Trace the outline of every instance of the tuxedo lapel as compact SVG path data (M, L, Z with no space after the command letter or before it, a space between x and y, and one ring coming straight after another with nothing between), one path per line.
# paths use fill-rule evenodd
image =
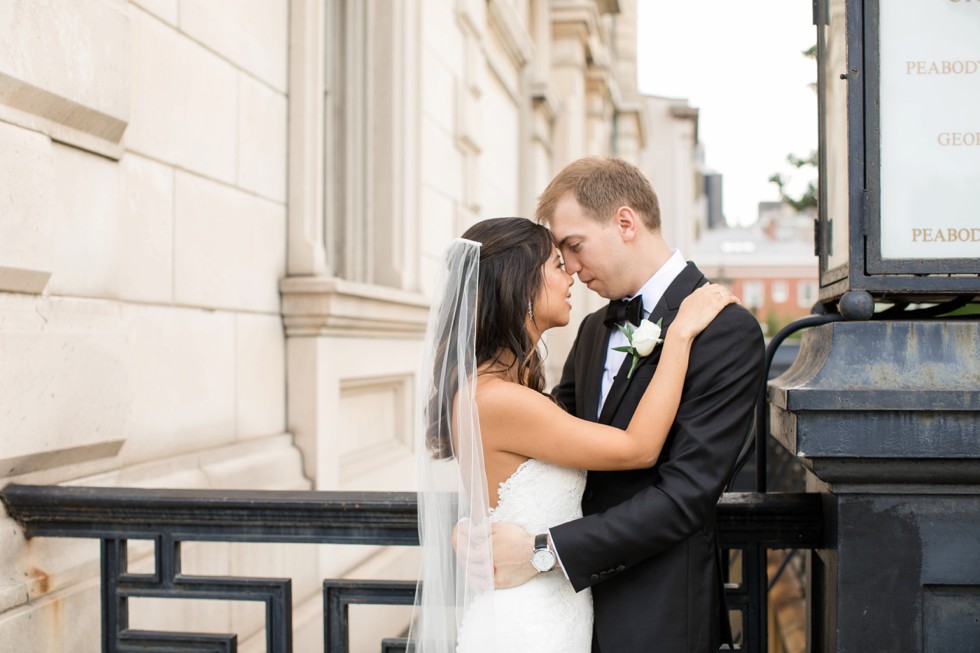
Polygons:
M696 289L708 282L706 278L693 262L688 262L687 266L668 288L658 305L658 309L663 305L663 318L662 327L664 331L673 321L683 300Z
M597 332L592 340L595 345L589 356L584 386L584 414L580 417L592 421L597 421L602 377L604 368L605 354L608 348L611 331L601 321L597 321Z
M609 424L633 379L626 378L632 363L632 355L627 355L621 367L614 378L613 383L603 405L602 411L597 422L604 424Z
M647 319L654 323L661 319L662 337L665 337L667 329L675 318L682 302L693 290L707 282L706 278L693 263L688 262L687 266L668 287L664 294ZM599 423L610 424L636 375L634 371L633 378L626 378L632 363L632 355L627 355L615 378L598 419ZM641 361L640 366L658 364L662 346L658 346L648 357ZM602 348L603 354L608 347L608 336L606 336L606 346ZM603 367L603 361L599 362L599 369Z

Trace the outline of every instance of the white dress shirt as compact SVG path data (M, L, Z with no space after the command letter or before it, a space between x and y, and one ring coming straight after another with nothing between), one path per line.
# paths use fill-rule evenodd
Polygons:
M648 318L652 310L660 301L667 288L688 265L679 250L674 250L672 255L642 287L636 295L642 295L643 311L643 319ZM625 352L612 350L615 347L629 345L625 336L619 329L615 329L610 337L601 384L599 407L600 414L616 375L619 371L627 355ZM636 296L623 298L629 300Z

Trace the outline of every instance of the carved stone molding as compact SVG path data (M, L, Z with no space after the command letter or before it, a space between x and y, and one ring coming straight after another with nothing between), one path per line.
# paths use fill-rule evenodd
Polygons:
M604 14L611 13L619 13L622 11L621 0L596 0L596 5L597 3L600 12Z
M291 277L281 281L282 311L287 337L312 336L365 337L418 336L425 332L430 303L423 295L398 289L354 282L332 277Z
M378 377L341 379L339 397L341 417L338 428L342 438L337 462L339 480L342 485L358 477L388 465L394 461L412 455L412 418L414 389L413 384L414 376L404 374Z
M588 44L591 37L599 35L599 15L595 3L582 0L564 0L552 3L551 8L553 35L556 40L571 38L577 38L584 44Z
M551 81L543 80L537 80L531 83L531 95L534 102L534 106L535 110L541 112L548 122L554 122L558 115L561 109L561 103L558 97L558 93Z
M595 3L578 0L566 0L562 2L556 2L551 8L552 35L554 40L552 47L552 64L573 65L586 69L598 68L609 69L616 58L610 47L610 35Z
M512 3L499 0L491 0L488 6L488 15L490 28L498 37L513 65L518 68L525 66L531 59L534 53L534 45L531 37L523 26L522 21Z
M615 78L607 68L592 66L586 73L586 86L590 115L605 115L608 106L617 107L621 105L621 95Z

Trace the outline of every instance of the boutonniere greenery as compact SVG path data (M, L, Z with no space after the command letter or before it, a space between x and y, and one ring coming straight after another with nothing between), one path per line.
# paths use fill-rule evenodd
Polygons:
M631 378L641 359L651 354L657 345L664 343L661 337L662 327L661 329L662 317L654 324L646 319L641 320L639 326L634 330L631 324L617 326L627 339L629 345L614 347L613 350L624 352L633 356L632 363L627 378Z

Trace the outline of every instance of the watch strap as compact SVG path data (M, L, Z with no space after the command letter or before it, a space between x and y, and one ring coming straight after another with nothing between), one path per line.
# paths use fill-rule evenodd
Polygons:
M534 549L531 558L531 564L537 571L542 573L552 570L555 566L557 562L557 557L549 546L548 533L535 535L534 542Z
M535 536L534 545L534 550L548 549L548 533L542 533Z

